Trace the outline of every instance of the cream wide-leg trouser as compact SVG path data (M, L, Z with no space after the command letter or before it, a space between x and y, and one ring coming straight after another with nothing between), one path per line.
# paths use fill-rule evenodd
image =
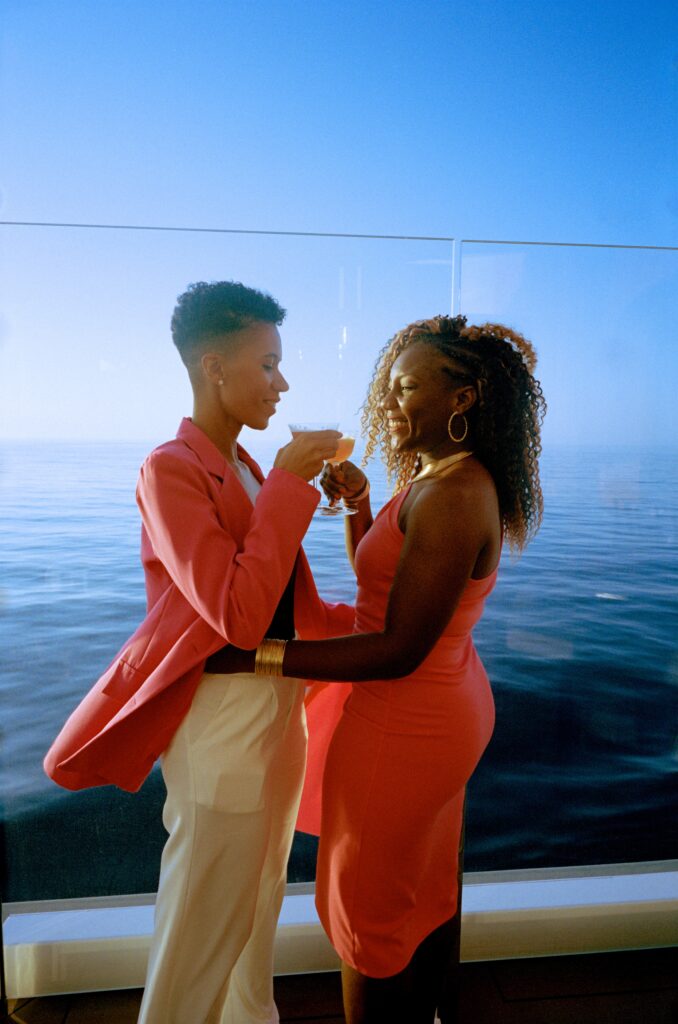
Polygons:
M170 835L163 850L151 951L138 1024L270 1024L279 1020L273 997L272 970L275 933L286 882L286 869L302 787L306 754L306 730L303 681L246 674L204 675L189 711L161 760L167 792L162 821Z

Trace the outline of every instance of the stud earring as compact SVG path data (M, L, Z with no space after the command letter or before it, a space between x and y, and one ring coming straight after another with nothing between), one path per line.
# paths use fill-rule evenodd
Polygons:
M221 386L225 385L224 384L224 379L222 378L221 377L218 381L218 385Z
M448 434L451 440L456 443L460 443L464 441L468 432L468 422L464 414L455 411L452 414L448 422ZM455 416L461 416L464 425L462 437L455 437L452 432L452 426Z

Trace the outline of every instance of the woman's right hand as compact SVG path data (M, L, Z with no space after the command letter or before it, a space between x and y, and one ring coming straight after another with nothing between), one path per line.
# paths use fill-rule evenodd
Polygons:
M336 430L323 430L319 431L304 431L299 433L289 443L279 450L274 461L274 468L283 469L309 481L320 473L325 461L336 454L341 432Z
M357 466L348 460L336 465L329 463L324 467L320 481L322 487L329 499L334 503L344 498L350 500L352 496L360 493L365 487L367 483L366 474Z

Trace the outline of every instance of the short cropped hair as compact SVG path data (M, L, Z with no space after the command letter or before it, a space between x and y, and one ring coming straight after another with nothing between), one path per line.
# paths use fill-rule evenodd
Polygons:
M193 366L206 345L225 335L234 334L256 322L264 322L278 325L282 323L287 312L268 294L234 281L192 283L179 297L171 319L171 329L173 341L185 365L189 368Z

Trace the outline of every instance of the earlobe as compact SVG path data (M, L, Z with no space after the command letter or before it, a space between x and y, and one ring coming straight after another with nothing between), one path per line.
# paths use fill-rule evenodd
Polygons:
M207 380L222 387L224 383L224 373L221 359L216 353L205 353L201 358L200 362L203 373Z

